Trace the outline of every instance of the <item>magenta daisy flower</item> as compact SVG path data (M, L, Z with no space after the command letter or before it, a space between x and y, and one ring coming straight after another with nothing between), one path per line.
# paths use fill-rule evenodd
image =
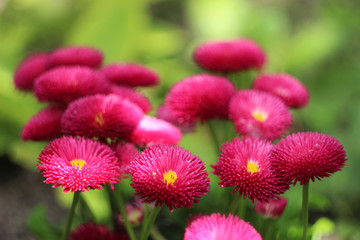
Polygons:
M276 198L280 194L284 193L289 187L289 182L285 181L273 168L270 159L270 155L273 148L271 142L253 137L248 137L241 140L237 137L230 142L225 142L221 148L221 152L217 163L211 166L214 168L213 173L219 176L221 182L218 184L223 187L229 187L234 186L233 194L238 191L240 196L243 195L244 199L247 197L253 201L256 199L261 201L265 200L266 201L272 198Z
M235 93L236 91L233 83L224 77L206 74L200 74L198 75L190 76L175 84L170 90L166 98L166 104L170 109L174 115L178 118L180 122L191 122L199 119L204 122L216 118L228 118L228 106L230 99Z
M159 106L156 113L156 117L160 119L164 120L172 124L180 129L182 133L187 133L194 132L196 127L196 122L182 122L175 116L174 115L170 108L164 104L160 106Z
M262 240L262 238L253 226L241 219L234 215L230 214L226 217L226 216L219 213L214 213L210 215L199 216L188 225L185 230L184 240L223 240Z
M205 170L205 165L199 158L188 151L180 147L168 145L157 145L144 150L131 164L130 173L133 183L130 184L136 191L138 195L142 197L144 201L150 203L155 202L156 207L164 204L171 210L175 208L183 208L181 207L191 208L193 204L198 202L202 195L206 194L209 190L210 186L208 174Z
M142 110L135 104L126 99L125 99L113 94L107 95L103 95L95 95L84 97L70 103L62 118L61 123L62 129L65 134L92 137L97 137L103 139L109 138L113 139L118 138L122 138L127 139L131 134L142 118L144 114Z
M69 240L90 240L88 239L95 240L126 240L130 239L128 235L125 232L121 233L114 232L110 231L108 227L105 225L97 225L92 222L87 222L89 223L82 224L77 227L71 234L68 239Z
M108 93L110 94L114 94L118 95L123 98L125 98L136 104L146 113L150 112L152 108L152 106L149 100L149 99L133 88L125 86L120 86L112 85Z
M244 90L237 92L231 100L229 108L229 115L235 126L235 130L243 135L252 135L265 138L272 140L285 133L291 125L291 121L292 119L291 114L288 108L281 99L271 94L265 92L254 90Z
M89 47L79 46L70 46L66 47L59 48L53 51L49 56L48 67L52 68L58 66L87 66L91 68L95 68L99 67L102 63L103 59L103 55L101 51L97 49Z
M302 107L306 106L309 100L309 94L307 88L296 78L288 74L283 74L262 74L256 78L253 84L253 88L258 90L262 90L273 94L279 97L284 101L287 106L292 107Z
M159 76L153 71L139 64L135 63L113 63L115 64L110 64L102 68L101 72L102 72L111 83L120 85L124 85L132 87L143 86L148 86L157 85L159 82Z
M54 184L53 187L60 187L64 188L64 192L72 191L70 192L80 191L85 192L85 190L94 189L100 189L104 184L111 183L115 183L119 181L121 176L120 173L118 160L113 151L107 146L95 141L89 139L69 137L64 137L53 140L40 154L39 159L40 163L37 167L46 179L44 182L48 184Z
M14 76L14 83L17 89L25 91L31 91L33 88L34 82L36 78L44 72L46 71L46 64L48 56L46 53L38 53L29 56L23 60L17 68L17 69Z
M280 197L277 199L270 199L268 202L264 201L256 201L254 208L255 211L262 216L266 218L272 218L276 219L281 217L285 208L287 204L287 199L284 197Z
M148 116L145 115L132 133L130 137L130 141L139 146L146 147L153 145L160 144L166 144L175 145L179 143L181 139L182 135L181 131L170 123L163 120Z
M129 174L129 170L131 162L139 155L138 150L132 143L117 143L116 145L112 146L112 148L115 152L119 160L119 165L121 174Z
M65 108L61 106L50 106L45 108L39 112L35 115L27 122L22 131L21 136L23 140L29 140L38 141L51 140L58 137L62 136L61 127L61 119L62 115L65 110Z
M87 95L91 95L108 91L109 85L103 75L94 71L90 68L77 66L75 67L59 67L48 71L38 77L35 82L34 87L34 94L40 102L48 101L58 103L68 103L76 99Z
M196 48L193 54L193 58L196 63L204 69L214 72L221 72L225 73L242 71L250 69L260 69L265 63L266 58L265 54L261 48L253 41L249 39L235 39L237 40L223 41L218 41L205 43Z
M299 132L288 136L280 141L276 146L271 154L271 158L274 163L274 166L280 174L292 181L294 181L294 185L299 181L301 185L306 185L310 180L315 181L315 179L321 180L321 178L331 176L329 175L342 169L346 161L346 153L338 140L325 134L313 132Z

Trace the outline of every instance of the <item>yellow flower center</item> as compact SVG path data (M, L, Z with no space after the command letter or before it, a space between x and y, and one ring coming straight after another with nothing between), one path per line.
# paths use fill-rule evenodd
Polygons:
M247 172L250 172L251 174L251 175L256 172L259 172L260 170L258 164L252 161L249 161L247 164Z
M97 126L102 126L104 124L104 120L103 115L102 113L98 113L95 117L95 122L99 125Z
M256 110L257 111L253 111L252 114L253 118L260 122L262 122L266 121L267 117L268 117L267 114L264 113L260 111Z
M81 170L86 163L84 160L80 159L75 159L70 161L71 165L79 170Z
M173 185L177 178L177 174L174 171L170 170L171 171L168 171L163 174L163 178L164 182L166 182L168 188L169 183L171 183Z

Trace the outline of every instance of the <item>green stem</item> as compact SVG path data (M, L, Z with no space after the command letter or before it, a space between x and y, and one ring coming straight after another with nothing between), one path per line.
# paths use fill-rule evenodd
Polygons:
M119 208L117 200L114 192L110 185L106 185L106 190L108 194L109 198L112 219L113 227L116 227L117 223L116 218L116 214L118 214L119 210Z
M72 205L71 206L67 221L65 229L63 233L63 235L62 239L65 240L68 238L70 231L72 221L74 216L75 210L75 208L79 199L80 191L75 191L73 197Z
M151 237L155 240L166 240L166 239L158 230L154 225L151 229L150 233Z
M307 185L303 185L302 198L302 216L303 234L303 240L305 240L307 239L308 229L308 216L309 206L308 202L309 198L309 183L305 184Z
M115 193L116 201L119 205L118 206L123 218L126 229L129 236L131 240L135 240L137 239L135 235L135 233L130 222L129 222L125 208L124 202L120 192L115 185Z
M246 213L246 207L247 203L246 199L244 199L240 197L239 196L239 201L238 216L241 219L245 219Z
M233 200L230 205L228 212L234 215L236 214L236 210L237 210L239 203L239 199L241 199L237 196L233 194Z
M212 139L217 155L219 152L220 144L218 139L217 136L215 129L215 127L212 121L210 121L212 120L208 121L208 125L209 129Z
M93 221L94 222L96 221L95 217L88 204L86 200L85 201L85 196L86 195L82 194L80 196L79 202L80 201L81 212L83 219L85 222L89 220Z
M161 209L161 206L157 206L152 210L147 219L145 219L145 225L144 230L141 234L141 236L140 240L147 240L148 237L150 233L151 228L153 225L157 216Z
M272 219L266 219L266 228L264 240L271 240L274 238L272 238L274 227L274 220Z

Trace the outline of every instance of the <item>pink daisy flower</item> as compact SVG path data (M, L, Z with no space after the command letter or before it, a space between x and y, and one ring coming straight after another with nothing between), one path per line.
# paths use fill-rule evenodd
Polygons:
M115 64L110 64L102 68L101 71L111 83L120 85L124 85L132 87L143 86L148 86L157 85L159 82L159 76L153 71L139 64L133 63L113 63Z
M250 69L258 69L262 68L265 63L266 58L265 54L261 48L253 41L249 39L234 39L236 40L224 41L217 41L205 43L196 48L193 54L193 58L196 63L201 67L206 70L214 72L221 72L225 73L232 72L244 71Z
M62 136L61 127L61 123L60 125L62 115L65 110L65 108L61 106L49 106L40 111L29 120L24 127L21 134L21 138L24 140L43 141L51 140L58 137Z
M109 87L109 85L103 75L96 72L90 68L86 67L74 66L76 67L59 67L48 71L38 77L35 82L34 87L34 94L40 102L48 101L58 103L68 103L76 99L87 95L91 95L99 93L103 93L107 91Z
M287 204L287 199L284 197L280 197L277 199L270 199L268 202L264 201L256 201L254 208L255 211L259 214L266 218L272 218L276 219L281 217L285 208Z
M71 236L69 236L68 240L90 240L88 239L95 240L126 240L130 239L128 236L125 232L121 233L114 232L110 231L106 225L97 225L92 222L87 222L89 223L82 224L77 227L76 230L72 231Z
M53 51L49 56L48 67L51 68L58 66L77 66L75 65L83 66L87 66L91 68L95 68L99 67L102 63L103 59L103 55L101 51L97 49L89 47L79 46L69 46L65 47L59 48Z
M284 74L280 73L281 74L262 74L258 76L255 80L253 84L254 89L260 90L268 92L277 96L283 100L287 106L292 107L302 107L306 106L309 100L309 94L307 88L296 78L288 74Z
M144 114L142 110L135 104L126 99L125 99L113 94L107 95L100 95L87 96L70 103L62 118L61 123L62 129L65 134L73 135L77 135L89 137L97 137L101 139L111 138L112 139L120 138L127 139L131 134L142 118Z
M171 210L184 207L191 208L193 204L198 202L202 195L206 194L209 190L210 186L208 174L205 170L205 165L199 158L188 151L180 147L168 145L157 145L144 150L131 164L130 171L133 183L130 184L136 191L138 195L142 197L144 201L150 203L155 202L156 207L164 204Z
M290 135L278 142L272 153L271 157L275 167L278 172L290 181L294 181L294 185L299 181L301 185L306 185L310 180L315 181L315 179L321 180L321 178L331 176L329 175L342 169L346 161L346 153L338 140L325 134L313 132L298 132Z
M145 207L144 204L140 198L138 197L134 197L134 198L129 201L129 202L125 204L125 211L126 211L129 222L134 226L136 226L140 225L144 218ZM119 214L116 220L118 221L119 225L124 225L124 220L121 214Z
M64 188L64 192L72 191L70 192L80 191L85 192L85 190L89 191L89 189L100 189L104 184L111 183L117 183L120 179L121 175L119 169L119 164L114 152L107 146L95 141L89 139L69 137L63 137L53 140L40 154L39 159L40 163L37 167L46 179L44 182L48 184L54 184L52 188L59 187Z
M265 138L272 140L285 133L291 125L292 118L289 110L282 100L277 97L265 92L254 90L243 90L237 92L231 100L229 108L229 115L235 126L235 130L243 135L252 135Z
M180 129L182 133L187 133L194 132L196 127L196 122L181 122L178 118L174 116L173 112L171 111L169 107L164 104L160 106L159 106L156 113L156 117L160 119L164 120L172 124Z
M181 131L176 127L169 123L163 120L148 116L145 115L139 123L135 129L130 137L130 141L139 146L143 147L147 147L152 145L161 144L166 144L175 145L179 143L181 139L182 135Z
M289 187L289 182L283 180L281 176L273 169L270 159L270 155L273 148L271 142L253 137L243 138L241 141L238 136L230 142L225 142L221 148L221 152L217 163L211 166L214 168L213 173L219 176L221 182L218 184L222 187L229 187L234 186L233 194L238 190L240 197L242 194L244 198L249 197L254 203L254 199L262 201L266 201L272 198L276 198L280 194L284 193Z
M29 56L23 60L17 68L17 69L14 76L14 82L17 89L24 91L31 91L33 88L34 82L36 78L44 72L46 71L46 64L48 56L46 53L38 53Z
M228 118L228 106L230 99L235 93L236 91L233 83L224 77L206 74L200 74L198 75L190 76L175 84L170 90L166 98L166 104L170 109L174 115L178 118L180 122L192 122L199 119L204 122L216 118Z
M119 160L119 165L121 174L129 174L129 170L131 162L139 155L138 150L132 143L120 143L120 142L113 146L112 147L112 148L115 152Z
M234 215L230 214L226 217L226 216L219 213L214 213L210 215L199 216L194 220L186 227L185 231L184 240L223 240L262 240L262 238L253 226L241 219Z
M133 88L125 86L120 86L112 85L108 93L110 94L114 94L118 95L123 98L125 98L136 104L146 113L150 112L152 110L152 106L149 100L149 99Z

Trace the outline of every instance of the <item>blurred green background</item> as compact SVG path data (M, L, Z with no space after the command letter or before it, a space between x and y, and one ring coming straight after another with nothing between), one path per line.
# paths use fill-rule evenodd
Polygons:
M360 239L360 173L360 150L359 146L360 126L360 46L360 2L356 0L332 1L238 0L120 0L116 1L104 0L100 1L90 0L0 0L0 153L1 161L9 161L27 171L36 172L37 156L46 143L23 142L20 137L21 129L28 119L45 105L37 103L33 96L15 90L13 83L13 73L20 61L27 55L40 51L50 51L58 47L68 45L86 45L101 49L105 56L105 63L120 61L137 61L156 70L161 77L161 85L154 88L143 89L144 94L150 98L155 108L163 102L163 98L171 85L184 77L202 71L191 61L191 53L196 46L205 40L224 39L235 37L244 37L251 38L258 42L267 53L268 59L265 71L274 72L287 72L299 78L308 88L311 96L309 105L303 109L293 111L294 117L293 131L316 131L329 134L337 138L344 145L349 160L343 170L326 179L311 184L311 222L320 225L320 232L333 233L334 239ZM210 149L211 144L207 128L199 125L197 133L184 136L181 145L201 157L208 166L216 161L216 152ZM289 199L289 204L284 217L295 218L300 206L300 188L294 187L286 195ZM291 221L282 221L285 239L296 239L296 234ZM214 177L212 191L219 191ZM2 174L8 170L0 163ZM0 199L4 199L7 193L2 191ZM312 239L322 239L319 234Z

